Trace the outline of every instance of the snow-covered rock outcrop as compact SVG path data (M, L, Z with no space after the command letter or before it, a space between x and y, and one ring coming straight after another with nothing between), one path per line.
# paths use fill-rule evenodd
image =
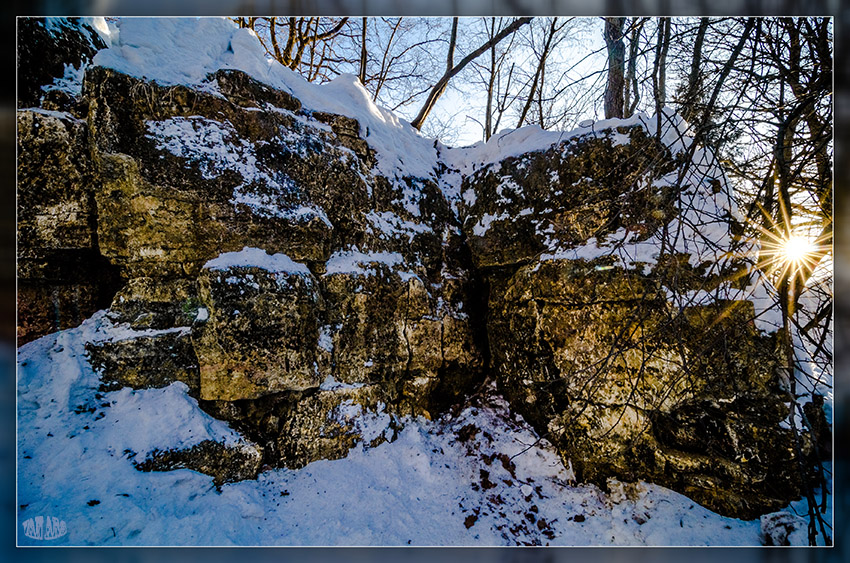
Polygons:
M570 459L579 479L603 483L613 475L625 480L646 478L681 491L719 512L749 517L784 506L798 482L791 431L778 426L788 413L778 376L783 366L775 331L776 313L758 299L767 289L751 266L751 248L734 236L742 230L723 172L710 152L690 146L686 123L665 114L660 135L656 135L657 119L639 115L631 119L599 122L559 141L547 133L551 146L479 167L463 181L461 212L472 258L489 287L487 326L492 368L508 400Z
M749 517L784 507L800 487L790 433L781 423L788 412L779 379L775 311L739 243L738 218L721 169L706 150L691 149L685 123L670 115L589 124L573 132L551 134L534 128L497 134L489 143L453 150L421 136L395 115L374 105L356 79L344 76L325 86L312 85L266 57L252 34L226 20L129 20L105 32L110 47L96 54L85 72L78 106L85 114L19 110L19 134L24 152L45 147L39 157L62 163L47 180L34 164L35 151L21 159L21 191L34 205L22 223L38 235L22 239L22 253L59 243L62 228L84 222L82 247L123 283L102 322L110 338L93 339L86 344L104 387L170 387L178 380L202 407L243 431L261 451L262 464L297 467L318 459L339 458L358 442L377 444L396 435L402 415L431 417L447 410L492 374L511 406L549 438L580 479L604 484L610 478L647 479L690 495L720 513ZM58 326L24 315L27 338L75 324L79 318ZM370 412L385 422L385 431L365 433L352 413ZM54 183L67 187L81 215L44 210L68 204ZM160 453L161 466L190 466L191 454ZM241 456L247 467L220 479L248 476L261 467L254 456ZM31 278L49 289L51 281L36 272ZM25 293L20 310L35 310Z
M255 37L226 20L177 21L128 20L86 70L80 101L87 115L21 109L21 123L40 118L59 128L78 127L80 141L61 144L54 152L77 151L91 177L55 174L52 181L71 186L93 209L84 219L95 255L118 274L125 284L114 296L108 315L120 335L87 344L92 365L102 373L104 388L164 386L179 380L211 411L247 429L266 448L264 463L294 465L344 454L360 437L349 426L337 424L335 412L348 402L372 409L385 404L395 412L430 416L456 402L479 380L484 368L482 342L470 315L470 268L458 220L439 188L435 146L393 115L373 105L353 77L342 77L328 87L314 87L284 67L267 65ZM22 190L40 205L57 200L28 160ZM57 137L47 127L22 129L23 144L29 147ZM65 217L47 221L35 218L47 240ZM80 322L76 317L64 325L41 325L47 332Z

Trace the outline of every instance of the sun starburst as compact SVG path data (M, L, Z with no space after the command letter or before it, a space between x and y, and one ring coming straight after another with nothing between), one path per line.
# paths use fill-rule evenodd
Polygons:
M766 229L759 227L762 237L760 257L760 265L763 270L777 275L779 279L791 279L800 277L804 280L808 278L817 265L823 255L822 242L816 238L809 236L805 233L786 228Z

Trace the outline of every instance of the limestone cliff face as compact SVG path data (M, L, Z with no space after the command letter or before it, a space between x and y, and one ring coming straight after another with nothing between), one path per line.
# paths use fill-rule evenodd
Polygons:
M83 98L67 92L76 88L58 87L69 80L66 76L80 74L95 53L106 46L91 26L77 19L52 19L20 18L18 22L18 108L29 108L19 112L17 121L18 159L17 237L18 249L18 341L25 343L46 333L75 326L96 311L106 307L121 283L116 270L98 251L95 195L99 180L89 149L89 129L86 122L87 109Z
M398 414L429 414L456 401L484 371L483 355L464 305L469 301L469 265L462 248L458 223L433 181L414 178L390 179L373 173L374 155L359 135L359 124L350 118L302 110L298 99L264 86L239 71L221 71L211 78L216 94L179 87L163 87L101 68L92 68L86 75L84 96L88 103L91 157L102 185L96 192L98 250L127 282L114 298L109 315L116 324L127 323L139 336L90 346L93 363L104 370L104 380L134 386L181 380L214 412L237 423L267 448L266 463L296 465L343 454L358 438L343 425L325 425L344 404L385 406Z
M98 248L95 194L99 179L88 150L88 129L85 122L69 114L34 109L19 111L17 120L18 154L17 242L18 246L18 337L21 344L50 332L75 326L96 311L108 306L112 296L121 283L116 268L103 257Z
M90 359L106 388L163 386L181 380L207 411L234 424L259 445L261 459L207 444L201 453L164 451L142 469L191 467L216 474L219 482L251 476L264 464L298 467L315 460L344 456L352 445L393 439L402 415L435 416L492 375L512 406L555 444L583 480L644 479L671 487L724 514L748 517L779 508L797 495L799 483L789 432L780 427L787 410L778 376L775 334L756 329L754 304L734 292L750 283L748 264L704 251L692 224L718 195L721 177L692 182L667 144L635 121L604 128L463 172L437 161L432 177L382 175L359 123L350 117L309 110L300 100L232 68L211 73L202 87L166 86L97 66L88 68L74 114L35 108L19 110L19 334L24 341L75 324L111 299L108 316L123 336L89 344ZM364 436L353 412L368 412L387 420L384 434ZM710 230L732 245L737 225L732 214L712 218ZM460 183L461 197L451 202L440 186L451 175ZM696 293L704 297L684 302L679 297ZM75 316L63 312L76 303Z

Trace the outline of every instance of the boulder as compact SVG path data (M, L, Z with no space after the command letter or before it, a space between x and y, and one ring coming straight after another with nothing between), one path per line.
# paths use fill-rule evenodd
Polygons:
M675 170L675 163L668 149L638 125L602 130L593 135L573 136L543 151L508 157L497 163L482 167L463 178L461 211L464 232L477 268L514 265L533 259L557 246L570 247L580 246L596 236L599 240L624 228L637 235L636 240L644 240L675 215L676 191L654 187L654 181Z
M478 377L483 361L468 314L462 310L468 298L466 280L447 275L442 285L429 282L424 268L407 266L398 253L365 253L350 251L333 254L321 281L327 305L326 324L322 328L323 365L329 366L328 374L345 383L384 383L399 393L407 411L417 415L458 402Z
M280 427L275 440L276 449L287 467L297 468L320 459L338 459L346 456L351 448L359 444L365 447L373 447L387 441L393 441L401 427L397 417L387 412L386 404L381 399L386 394L380 385L347 386L333 383L295 403L280 419Z
M808 545L808 523L804 518L785 511L780 511L762 515L760 519L760 532L763 544L767 546L803 546Z
M206 264L199 278L199 302L203 312L193 333L194 346L200 365L201 397L206 400L228 400L253 399L267 394L291 390L301 390L318 387L322 380L316 357L319 336L318 323L323 304L316 279L305 266L282 254L270 255L262 250L246 248L239 252L226 253Z
M313 461L345 457L350 449L359 444L369 448L394 439L401 426L397 415L389 413L389 403L392 399L387 393L387 388L379 384L345 384L328 377L320 387L304 391L293 391L264 396L254 400L216 401L201 401L201 406L216 417L227 420L254 441L264 444L263 462L272 466L299 468Z
M481 169L464 181L465 229L474 261L482 269L489 286L487 326L492 368L509 403L554 444L575 469L578 479L603 485L612 476L625 481L647 480L676 489L721 514L748 519L780 508L799 495L801 486L791 432L781 426L787 412L776 333L760 331L754 324L757 315L746 291L751 266L691 240L670 242L664 235L682 231L681 223L717 239L722 250L733 245L734 218L723 209L706 177L715 170L700 170L701 180L683 173L680 186L675 157L639 126L576 136L545 151L527 154ZM803 437L803 455L810 456L811 440ZM717 228L719 214L726 227Z
M125 325L118 325L125 328L107 339L91 342L86 345L86 350L90 363L96 372L100 374L102 390L110 391L126 387L137 389L166 387L177 380L187 384L189 395L197 398L200 393L200 378L198 361L192 344L189 327L157 330L144 330L136 331Z
M103 186L96 196L99 211L98 230L102 253L131 277L196 277L205 261L263 240L264 247L275 253L283 252L297 260L323 262L329 256L333 225L312 192L319 186L344 186L347 193L366 192L358 173L362 165L349 151L335 148L332 135L323 124L258 100L264 109L245 107L247 97L239 97L240 103L181 86L163 87L96 66L87 73L85 87L92 110L90 122ZM219 76L234 97L235 72ZM256 94L249 88L244 96Z
M205 440L195 445L185 449L157 450L151 453L143 460L134 464L138 470L147 472L156 471L171 471L179 469L189 469L212 476L214 484L218 487L226 483L256 478L262 468L262 452L252 443L243 443L231 445L211 440Z
M615 269L598 272L590 265L567 261L548 261L521 268L508 280L503 295L492 295L490 331L491 352L501 387L515 408L544 431L571 463L579 479L603 484L612 474L623 480L649 480L678 490L718 512L746 518L786 505L788 493L800 490L790 432L779 425L787 414L778 374L775 336L760 335L752 324L753 304L745 301L722 302L679 310L669 305L650 277Z
M190 327L197 318L200 306L198 295L197 281L182 279L161 279L146 277L132 278L115 295L109 309L108 316L116 324L127 323L135 330L154 329L165 329L177 327Z

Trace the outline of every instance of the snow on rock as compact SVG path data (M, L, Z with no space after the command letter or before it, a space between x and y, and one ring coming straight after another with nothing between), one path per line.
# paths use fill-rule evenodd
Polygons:
M107 331L104 327L107 325L101 325L103 329L92 336L91 342L113 342L138 338L153 337L169 334L188 335L190 331L190 327L175 327L163 329L135 329L131 327L129 323L121 323L110 326Z
M357 119L360 125L360 135L378 154L378 171L386 176L434 178L437 159L433 141L425 138L406 122L388 110L377 106L354 75L342 75L326 85L309 84L301 76L267 56L253 31L239 28L231 20L223 18L175 19L125 18L118 21L111 48L98 52L92 63L164 85L184 84L203 90L216 91L207 80L209 75L220 69L237 69L270 86L290 93L300 100L306 109L344 115Z
M590 133L605 137L612 128L642 125L654 132L653 117L640 112L626 119L614 118L596 121L588 120L581 122L578 128L567 131L544 130L539 125L531 125L516 129L503 129L486 141L480 141L468 147L455 148L441 147L445 162L463 173L468 174L480 168L501 162L507 158L546 150L570 138ZM628 144L628 137L615 132L614 141L618 144ZM676 135L671 135L664 138L671 141Z
M353 389L358 389L363 387L367 384L359 383L349 384L337 381L332 375L328 375L321 384L319 389L324 390ZM322 344L320 341L320 347Z
M333 254L329 259L326 266L327 270L326 275L330 275L344 273L359 275L374 276L377 272L369 266L377 264L383 264L391 268L398 266L404 263L403 257L398 252L361 252L355 249L347 251L339 251Z
M404 237L411 243L416 234L429 232L433 232L432 228L425 224L404 220L394 213L389 211L381 212L372 212L367 213L366 218L371 224L370 232L377 230L380 234L392 237Z
M18 423L22 429L18 442L20 455L18 479L21 521L36 513L57 515L67 522L68 535L56 543L85 545L105 543L108 537L115 538L110 528L118 527L126 539L151 522L156 530L157 513L167 519L181 513L191 513L194 507L180 491L188 485L200 492L210 489L211 477L184 470L168 473L142 474L135 469L133 463L142 461L155 450L182 449L209 440L246 449L253 446L226 425L201 411L196 400L188 396L186 386L178 381L165 388L134 391L128 388L106 393L98 392L99 380L86 359L84 344L110 331L110 324L101 311L76 328L49 335L20 348L18 352ZM158 504L153 513L148 509L152 494Z
M546 131L537 126L502 131L487 141L463 148L450 148L430 141L393 113L375 105L355 76L343 75L324 85L311 84L289 69L268 58L252 30L240 29L229 19L204 18L199 20L130 18L119 21L111 37L112 47L97 53L93 63L165 85L182 84L215 90L207 77L218 69L238 69L273 87L292 93L309 110L342 114L359 120L360 134L378 154L377 172L390 177L411 176L438 180L435 168L441 162L450 169L446 178L439 177L441 189L457 211L460 178L480 168L498 163L509 157L545 150L576 135L610 136L614 145L628 144L628 136L611 129L641 125L652 136L658 128L658 118L639 113L627 119L610 119L587 123L572 131ZM696 189L682 205L684 213L676 227L679 232L676 249L691 253L694 265L716 256L716 247L727 248L728 229L722 218L727 214L739 216L715 158L708 151L697 149L687 175L681 181L703 186L706 179L722 179L724 189L708 197L706 189ZM173 118L166 123L150 122L149 127L161 146L180 156L207 161L203 173L212 175L212 168L238 170L249 184L259 172L249 147L227 143L226 125L190 118ZM687 123L664 108L661 121L661 140L675 154L690 148ZM418 216L420 191L406 187L400 204L414 216ZM659 241L650 240L626 252L650 260ZM256 201L236 188L234 200L261 209L272 208L271 201ZM284 178L261 178L284 189L298 189ZM675 175L657 181L656 188L679 181ZM462 195L467 205L474 203L474 195L467 192ZM599 255L610 245L598 244ZM400 227L390 225L389 233L396 233ZM209 143L219 138L225 142Z
M247 182L259 179L258 176L267 181L271 179L258 170L257 163L251 143L239 138L232 125L196 116L189 117L175 117L162 121L147 121L148 137L155 139L157 149L167 151L176 156L198 164L205 179L218 178L224 170L232 170L240 173Z
M487 232L494 221L504 221L510 218L510 215L506 213L502 213L493 215L485 213L477 223L473 227L473 234L477 236L482 236Z
M808 523L804 518L785 511L781 511L763 515L760 517L761 532L765 545L777 546L804 545L808 545Z
M42 90L46 92L55 90L64 92L72 97L79 97L82 92L82 83L86 65L82 64L78 69L71 64L65 64L64 76L55 78L52 84L42 86Z
M696 189L682 190L678 204L681 212L668 226L666 230L657 232L649 239L639 241L637 234L622 229L600 240L593 238L582 246L566 249L559 248L557 240L553 240L545 257L556 259L563 258L591 260L605 256L619 257L624 267L643 264L645 268L653 266L662 248L690 255L689 262L694 266L709 262L721 262L726 259L730 248L734 247L729 225L729 217L740 220L741 216L731 196L731 190L716 157L706 149L696 148L686 172L679 169L653 181L652 187L660 190L672 186L692 186ZM595 134L609 134L614 146L628 144L628 137L612 129L633 126L643 127L648 136L655 136L658 129L658 117L639 113L627 119L610 119L596 122L590 125ZM689 149L693 140L688 134L689 126L681 117L666 108L662 110L661 141L675 156ZM586 128L581 128L565 135L587 134ZM672 239L664 246L661 239L664 235Z
M54 109L70 109L84 114L83 108L76 106L81 94L83 76L97 50L105 47L108 39L102 31L108 27L102 18L53 18L20 18L17 25L18 53L17 81L18 101L22 106L44 104Z
M35 107L33 108L25 108L20 111L25 111L56 118L62 120L70 120L77 123L82 123L82 120L65 111L50 110Z
M240 251L224 253L206 263L203 268L214 270L225 270L230 268L249 267L264 269L271 272L275 272L310 275L310 272L306 265L296 262L286 255L281 253L271 255L265 250L246 246Z
M614 263L626 269L638 268L646 274L656 265L660 252L687 254L690 265L697 268L709 265L709 274L717 273L730 262L752 262L760 253L757 245L735 243L729 221L743 222L743 217L732 196L732 189L716 156L704 147L693 147L690 127L683 118L668 108L663 108L660 117L638 113L626 119L586 120L575 130L563 132L546 131L534 126L500 132L489 140L464 148L452 149L442 148L441 155L449 165L468 175L488 168L498 175L500 163L509 157L533 158L533 153L552 149L560 143L580 136L584 139L607 137L614 147L630 144L630 137L619 131L627 127L640 127L649 138L657 136L673 157L691 153L689 165L685 168L680 167L654 180L648 186L636 185L633 190L648 188L657 193L678 186L677 213L664 229L657 229L649 238L623 227L606 235L592 236L582 243L565 243L546 214L550 209L536 212L540 217L533 226L545 249L536 257L540 260L586 260L613 259ZM782 325L774 290L763 276L753 274L750 286L741 291L725 283L710 295L712 299L748 299L756 305L755 321L759 329L772 333ZM507 223L535 212L528 208L515 211L523 198L523 189L509 176L502 176L492 205L479 211L470 233L478 237L486 236L495 222ZM473 185L454 197L462 199L467 211L480 201ZM693 303L696 295L670 295L670 301ZM556 170L551 170L553 190L561 185ZM697 301L705 303L709 295L702 295ZM564 195L562 186L552 197ZM509 231L514 227L502 226Z
M50 33L54 35L60 34L70 27L78 28L92 43L95 40L85 25L88 25L97 32L99 39L109 45L114 31L114 26L106 21L104 17L85 17L77 18L77 25L73 25L66 17L48 17L43 19L45 29Z
M300 222L307 222L317 217L332 229L331 223L324 211L315 207L302 205L296 206L282 204L281 198L302 192L297 183L283 173L271 173L259 165L255 153L255 147L251 142L240 138L230 123L216 121L198 116L184 117L179 116L160 121L150 121L146 123L149 137L155 140L157 149L165 151L196 164L199 168L203 178L209 180L219 177L226 171L239 172L244 182L234 188L231 202L248 206L255 213L260 216L285 218ZM251 187L258 183L267 186L261 194Z

